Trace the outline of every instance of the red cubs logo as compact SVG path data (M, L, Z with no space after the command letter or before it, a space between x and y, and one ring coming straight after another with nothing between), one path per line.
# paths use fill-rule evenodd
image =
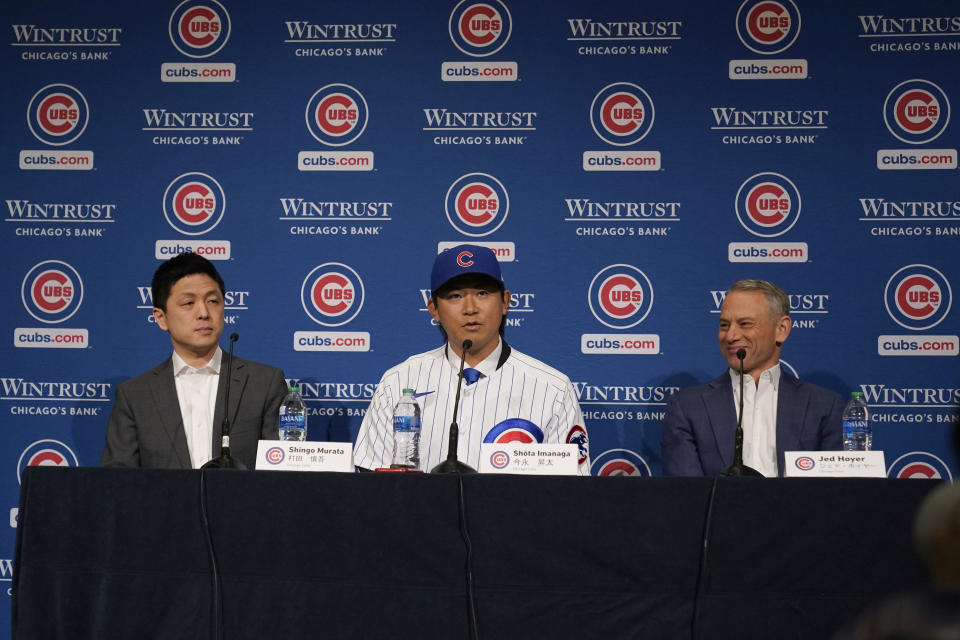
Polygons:
M488 45L498 37L503 27L503 21L498 11L493 7L487 4L474 4L466 9L461 15L459 23L459 31L461 36L472 45L480 47Z
M619 329L629 328L643 321L651 310L653 301L653 288L647 276L640 270L630 265L618 264L606 267L594 276L588 292L588 299L591 311L596 319L607 326Z
M757 53L768 55L781 52L790 47L798 36L801 25L801 17L793 0L744 0L739 9L736 18L736 26L738 37L747 48Z
M313 137L320 142L329 146L344 146L356 140L364 131L369 117L369 110L364 96L354 87L344 84L329 84L316 91L307 103L306 112L306 121L307 127Z
M41 322L53 324L66 320L76 312L82 302L83 292L83 284L79 274L70 264L56 260L47 260L32 267L25 276L21 286L21 295L24 306L30 315Z
M334 136L346 135L357 125L359 117L359 108L356 102L347 95L339 93L334 93L324 98L317 107L315 115L318 126L329 135Z
M169 225L184 235L195 236L205 234L217 226L222 219L226 208L225 195L219 182L209 175L199 172L192 172L179 175L166 188L163 199L164 215Z
M212 216L217 204L217 198L213 192L207 185L197 182L188 182L177 189L173 195L174 213L181 221L188 225L198 225L204 223Z
M890 91L884 103L883 111L885 124L892 135L904 142L911 144L922 144L933 141L944 132L948 124L950 107L948 97L939 86L929 81L920 79L912 79L900 83Z
M326 273L315 280L312 291L312 300L315 308L326 316L335 317L348 311L353 302L355 293L351 282L344 276L338 273Z
M474 264L473 257L473 253L469 251L463 251L457 256L456 261L459 266L465 268L472 266Z
M947 316L950 308L952 295L950 283L940 271L928 265L914 264L901 268L889 278L884 293L884 300L888 313L894 321L906 328L914 330L924 330L937 325Z
M897 98L894 108L897 123L908 132L917 134L924 133L935 127L939 119L941 111L939 103L934 95L928 91L921 89L915 89L906 92Z
M89 119L89 107L83 94L73 86L62 84L51 84L37 91L32 98L27 109L27 121L32 134L42 142L55 146L62 146L74 141L84 132Z
M748 215L760 226L774 226L779 224L789 215L792 203L789 195L779 184L766 182L757 185L748 192L746 200Z
M43 130L52 135L64 135L75 129L79 122L79 106L76 101L69 96L61 93L55 93L46 97L39 106L37 116L40 125Z
M463 52L474 57L488 56L500 50L508 41L512 27L512 21L509 11L504 3L499 0L489 0L485 2L473 2L469 0L462 0L451 12L448 28L451 39L456 47Z
M285 453L283 449L279 447L271 447L266 451L265 456L266 461L271 465L275 465L281 463L285 457Z
M65 443L52 439L45 439L34 442L23 451L18 462L18 482L21 481L23 471L28 467L39 466L55 466L60 467L79 466L76 455Z
M809 471L815 467L815 461L811 458L807 456L800 456L795 461L795 465L799 470L804 471Z
M44 311L53 314L60 312L72 302L75 288L73 283L67 274L59 270L48 270L39 274L34 280L31 290L32 297L35 304Z
M501 227L505 221L509 210L509 197L503 184L494 176L484 173L471 173L460 177L449 187L445 199L445 207L448 220L453 227L465 235L476 237L489 235Z
M364 296L363 283L356 271L342 263L325 263L313 269L304 280L301 289L301 303L307 314L317 323L328 326L339 326L347 323L355 317L362 307Z
M502 451L495 451L491 456L490 461L492 466L497 469L501 469L505 468L509 464L510 456L506 452Z
M185 0L171 14L169 26L169 35L175 47L183 54L195 58L209 57L223 48L229 36L230 28L229 15L223 5L216 0Z
M190 9L180 18L179 31L182 40L190 46L200 48L209 46L218 38L221 32L222 25L216 13L207 7L199 6Z
M612 95L604 100L601 106L601 120L605 129L617 135L627 135L633 133L641 127L644 121L645 114L643 106L637 97L628 93L619 92Z
M494 218L499 210L499 202L494 191L487 185L483 183L471 183L461 188L456 197L456 209L459 216L466 224L477 227L484 225Z
M652 128L654 117L654 108L653 101L644 89L632 83L618 82L606 86L596 94L591 104L590 113L591 126L596 134L607 143L618 146L625 146L634 144L644 138Z
M774 44L780 42L789 35L791 23L790 15L786 8L778 2L768 1L756 5L748 11L746 20L748 32L753 39L760 43L767 44Z
M735 209L738 219L743 227L752 234L762 237L774 237L784 234L792 228L799 218L801 202L800 194L797 188L787 177L777 173L766 172L753 175L742 183L735 197Z
M936 282L924 275L914 275L903 279L896 287L896 298L898 308L906 314L916 319L926 319L936 312L940 305L942 298L942 294Z

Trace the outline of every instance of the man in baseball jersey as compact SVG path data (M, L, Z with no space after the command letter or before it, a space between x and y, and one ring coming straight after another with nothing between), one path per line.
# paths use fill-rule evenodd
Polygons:
M459 427L458 459L473 468L479 468L481 443L507 442L574 443L578 445L580 475L590 475L587 435L577 397L568 377L547 365L512 348L502 339L511 295L505 288L499 264L493 252L485 247L462 244L438 254L431 273L432 296L427 308L446 338L443 346L414 356L385 372L375 391L355 442L354 462L359 468L370 469L391 466L393 447L393 411L405 387L414 389L421 411L420 469L428 472L447 457L448 431L453 415L463 342L472 341L465 358L464 380L457 419Z

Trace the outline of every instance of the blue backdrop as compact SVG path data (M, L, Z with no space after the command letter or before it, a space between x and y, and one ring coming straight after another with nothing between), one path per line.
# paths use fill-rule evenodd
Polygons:
M885 451L890 476L953 477L959 468L947 441L960 392L957 312L952 309L952 285L959 281L960 196L956 172L959 131L950 114L960 95L960 12L954 2L872 2L778 1L595 3L581 1L423 3L188 0L184 2L10 3L0 9L9 39L0 70L3 85L0 252L3 256L0 432L6 476L0 494L10 513L0 578L10 581L19 474L27 464L97 465L115 385L168 357L170 341L151 321L150 277L161 259L191 249L214 259L227 283L227 332L239 332L238 355L280 366L305 389L311 439L352 441L382 370L441 341L425 309L431 259L446 243L479 242L496 248L513 297L506 335L510 343L568 373L578 391L590 433L593 473L659 474L659 440L665 401L676 389L712 378L725 369L716 346L717 313L727 284L744 276L774 280L790 293L795 326L783 353L787 366L799 376L844 394L862 389L874 413L875 447Z

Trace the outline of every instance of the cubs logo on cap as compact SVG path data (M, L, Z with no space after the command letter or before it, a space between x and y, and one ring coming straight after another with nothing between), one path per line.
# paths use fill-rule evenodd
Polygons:
M482 246L464 244L447 249L440 253L435 260L431 275L431 290L436 291L450 280L461 275L472 274L480 274L488 276L502 284L503 278L496 256L491 249Z

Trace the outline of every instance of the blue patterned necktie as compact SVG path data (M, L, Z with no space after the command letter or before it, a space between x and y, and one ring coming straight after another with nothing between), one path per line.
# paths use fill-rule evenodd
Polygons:
M475 369L471 368L465 368L463 371L463 378L467 385L471 385L477 381L481 375L481 372Z

